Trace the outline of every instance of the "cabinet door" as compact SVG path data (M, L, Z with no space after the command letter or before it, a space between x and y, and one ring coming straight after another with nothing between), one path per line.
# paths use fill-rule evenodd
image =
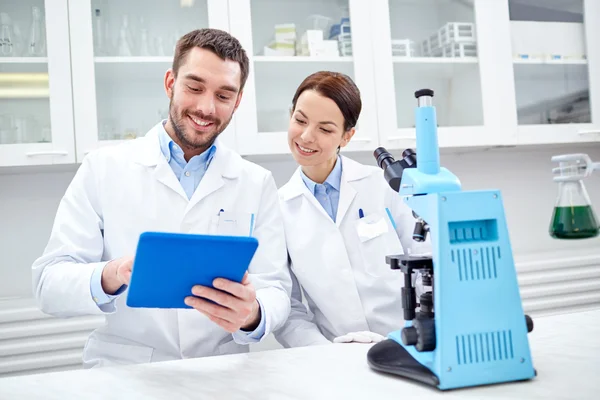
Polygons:
M518 119L519 143L528 144L600 141L600 63L600 2L593 0L550 1L542 0L509 0L512 50L515 80L516 104Z
M161 120L167 118L169 110L169 100L164 89L164 75L172 65L175 43L184 34L195 29L211 27L228 30L227 2L216 0L178 1L146 0L74 0L69 2L69 9L73 55L73 84L77 157L79 161L90 151L99 147L142 136ZM226 143L235 143L232 127L221 134Z
M242 154L288 153L287 135L292 99L297 88L304 79L312 73L322 70L342 72L353 79L361 91L362 111L357 126L357 132L344 151L363 150L374 150L377 146L378 129L376 112L373 69L372 43L370 37L370 3L362 0L307 0L303 1L281 0L229 0L231 33L241 41L251 60L250 74L244 90L244 96L235 118L238 149Z
M414 111L417 104L414 94L417 90L426 88L434 90L434 104L437 116L439 142L441 147L460 146L503 145L516 141L516 121L509 102L514 101L514 91L506 82L512 82L512 72L509 59L508 18L508 4L501 0L379 0L371 2L373 9L372 18L376 85L378 98L377 103L382 145L392 148L402 148L415 146L415 126Z
M0 166L13 166L70 163L75 161L71 85L71 78L68 27L68 13L66 0L26 0L22 1L3 1L0 5Z

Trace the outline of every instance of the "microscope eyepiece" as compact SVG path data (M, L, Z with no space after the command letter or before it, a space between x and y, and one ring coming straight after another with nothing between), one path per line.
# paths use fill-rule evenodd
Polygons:
M427 96L432 97L434 96L434 91L430 89L420 89L422 90L418 90L415 92L415 96L417 99L423 96Z
M404 150L402 154L402 159L396 161L392 155L383 147L380 147L375 150L373 154L379 167L384 170L384 176L391 188L397 192L400 190L400 184L402 177L403 170L406 168L416 168L417 158L415 151L411 149Z
M378 166L385 171L389 165L394 164L395 160L391 154L384 148L382 147L378 147L374 152L374 156L376 160Z

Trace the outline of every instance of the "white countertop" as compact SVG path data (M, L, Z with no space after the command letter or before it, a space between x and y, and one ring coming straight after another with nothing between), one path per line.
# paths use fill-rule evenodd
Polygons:
M367 366L366 355L370 345L340 344L260 352L149 364L63 372L4 378L0 378L0 399L87 399L170 399L359 399L401 399L414 398L420 400L433 398L460 399L600 399L600 310L536 318L534 330L529 336L537 377L531 381L455 390L445 392L401 378L375 372Z

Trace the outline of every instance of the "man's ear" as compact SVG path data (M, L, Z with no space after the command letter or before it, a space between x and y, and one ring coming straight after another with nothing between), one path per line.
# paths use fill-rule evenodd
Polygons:
M165 91L169 99L171 99L173 95L173 89L175 82L175 77L174 73L172 69L170 69L166 71L164 79L164 85Z
M236 111L240 103L243 96L243 90L238 93L234 109L234 113Z
M356 132L356 130L354 127L346 131L342 136L342 140L340 144L340 147L345 147L349 142Z

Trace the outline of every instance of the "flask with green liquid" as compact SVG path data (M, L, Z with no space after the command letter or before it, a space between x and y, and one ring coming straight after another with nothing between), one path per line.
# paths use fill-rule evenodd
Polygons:
M570 154L552 157L552 161L559 162L559 167L553 169L554 181L558 182L559 188L558 196L553 213L549 232L552 237L559 239L580 239L596 237L600 234L600 223L592 208L590 200L584 185L582 179L590 175L594 169L600 169L600 163L593 163L587 154Z

